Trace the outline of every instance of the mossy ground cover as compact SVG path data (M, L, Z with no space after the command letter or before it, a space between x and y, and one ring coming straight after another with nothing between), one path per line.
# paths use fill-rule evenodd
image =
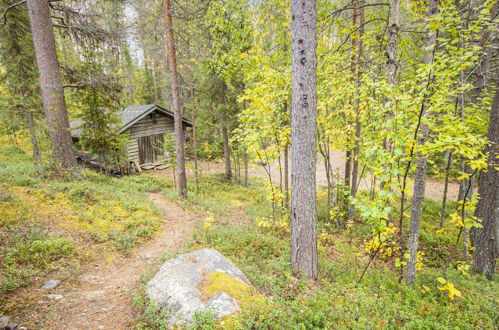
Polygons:
M267 303L247 305L236 319L226 323L214 322L208 313L201 313L192 328L197 329L231 328L254 329L382 328L393 329L403 328L412 329L457 329L494 328L497 324L497 294L499 287L497 280L489 281L482 277L462 270L460 248L454 248L458 231L447 219L443 230L439 230L440 203L430 200L425 200L420 247L424 253L423 262L416 283L408 286L400 277L400 270L394 265L398 253L387 254L375 260L360 283L357 282L368 260L366 244L369 240L370 227L357 218L353 225L345 229L326 226L322 219L319 224L319 254L320 278L317 284L298 279L290 272L289 229L284 226L260 225L242 227L235 225L214 223L196 233L190 249L209 247L216 249L236 263L247 276L258 291L266 297ZM256 214L253 219L263 216L270 217L270 202L263 198L265 191L257 184L247 188L225 182L220 177L202 178L213 190L214 194L194 195L188 203L194 203L204 196L210 199L208 205L205 200L199 207L207 208L216 216L230 212L230 200L246 201L242 204L248 215ZM444 277L462 293L460 297L449 298L449 293L437 279ZM148 317L158 323L161 317L150 308ZM455 211L457 205L450 203L448 213ZM324 201L319 200L319 208L324 207ZM259 203L254 203L252 196L259 199ZM147 321L140 326L147 328ZM251 208L259 208L254 213ZM395 207L394 218L398 212Z
M225 180L223 175L218 174L210 176L200 176L196 187L192 178L189 182L188 191L188 197L186 201L178 200L176 191L169 188L163 190L164 196L170 199L175 199L179 202L192 209L201 211L215 215L216 217L225 216L235 210L240 210L244 215L253 220L259 217L266 217L271 215L272 208L262 181L256 178L247 188L243 184Z
M205 212L207 217L215 219L195 233L189 249L212 247L231 259L243 270L260 294L265 295L265 302L244 306L242 313L225 324L225 328L276 328L289 329L338 328L417 328L448 329L494 328L498 322L496 313L498 281L489 281L466 270L460 251L455 245L458 230L447 219L443 230L439 230L440 203L426 199L422 219L421 246L424 256L417 282L409 286L400 281L400 271L395 265L396 253L387 253L373 262L360 285L355 285L368 260L366 245L370 238L370 226L358 219L345 229L326 226L327 214L323 192L318 193L320 280L316 283L299 280L290 273L289 232L284 211L278 209L276 222L271 219L272 208L263 184L256 180L248 187L226 181L220 176L201 177L197 188L190 182L189 200L180 202L188 207ZM49 275L67 273L89 258L126 251L154 234L160 224L158 209L146 198L146 193L162 191L166 197L175 198L175 193L169 180L145 174L122 179L112 178L92 171L82 170L78 178L55 175L47 168L42 176L36 176L28 148L13 147L0 143L0 289L2 294L44 279ZM137 295L136 302L145 315L138 323L139 328L163 328L166 324L167 312L158 313L152 302ZM256 225L243 227L218 220L231 215L235 210L243 212ZM208 312L197 315L193 328L211 329L222 326ZM443 276L462 293L451 300L439 280ZM448 213L455 212L457 205L450 202ZM394 218L398 212L395 205Z
M57 174L48 167L42 168L42 175L36 175L29 148L23 144L19 146L11 146L0 139L0 232L0 292L5 293L41 280L56 272L67 274L88 260L127 252L134 246L153 235L159 228L162 222L158 209L145 195L150 192L156 192L171 186L171 182L166 179L148 175L133 176L121 179L111 177L86 169L79 170L76 176L72 175ZM50 161L44 155L44 165Z

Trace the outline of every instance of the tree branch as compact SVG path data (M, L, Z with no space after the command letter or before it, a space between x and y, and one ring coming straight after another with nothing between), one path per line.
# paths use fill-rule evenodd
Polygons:
M367 7L378 6L388 6L391 4L387 3L377 3L365 4L361 6L351 7L348 6L353 2L351 2L344 7L335 11L329 13L327 17L334 16L342 12L342 11L349 10L358 9Z
M5 25L7 20L7 14L9 10L13 8L26 2L26 0L22 0L18 2L11 5L6 8L3 14L3 23L0 25Z

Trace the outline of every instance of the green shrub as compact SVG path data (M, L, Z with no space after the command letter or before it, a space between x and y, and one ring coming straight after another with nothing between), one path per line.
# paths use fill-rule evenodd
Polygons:
M15 243L10 247L0 247L0 267L3 271L3 275L0 279L0 288L4 291L10 291L22 286L28 285L36 276L40 276L45 274L56 267L56 262L75 253L75 248L74 244L70 239L63 237L52 237L40 230L36 230L14 235L12 241Z
M448 277L463 293L463 297L452 301L438 289L439 284L435 279L441 275L429 267L420 272L417 282L413 285L407 285L403 282L399 282L399 273L381 263L372 265L362 283L358 287L354 287L366 262L359 262L353 239L341 232L334 234L333 247L337 256L333 259L326 250L321 249L319 264L321 277L317 285L295 278L290 271L289 239L269 230L214 225L205 234L194 237L205 245L216 249L236 263L259 291L272 300L270 304L244 310L238 315L237 329L307 329L330 328L401 328L414 329L429 328L433 329L456 328L493 328L495 320L495 301L487 295L491 292L497 292L498 284L475 276L467 277L452 269L448 272ZM422 291L422 285L430 288L430 292Z
M199 311L194 314L193 319L194 320L193 324L189 325L187 329L194 330L212 330L216 329L217 325L217 321L215 319L215 313L209 310L205 310L203 311Z
M135 294L133 297L133 305L137 310L139 315L139 319L135 326L138 330L155 329L168 329L168 312L165 310L159 308L152 300L148 299L145 294Z

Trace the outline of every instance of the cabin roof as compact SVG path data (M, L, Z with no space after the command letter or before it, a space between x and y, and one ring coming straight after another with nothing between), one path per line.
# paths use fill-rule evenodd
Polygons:
M122 133L137 122L146 116L154 111L158 111L173 119L174 117L174 113L164 108L154 104L149 104L147 105L131 105L121 110L117 113L120 119L120 124L119 128L118 133ZM77 137L81 135L82 131L81 127L83 123L83 119L76 119L70 123L72 136ZM187 127L192 127L192 122L182 117L182 121Z

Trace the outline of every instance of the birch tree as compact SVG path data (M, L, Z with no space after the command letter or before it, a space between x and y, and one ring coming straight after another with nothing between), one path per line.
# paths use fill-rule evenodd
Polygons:
M409 258L407 263L406 280L409 283L415 281L416 271L417 256L419 244L419 234L422 210L423 206L425 187L427 160L426 155L422 152L418 152L417 157L414 184L411 215L408 247L409 253ZM427 88L424 92L419 119L420 126L421 130L417 141L418 145L422 145L427 141L429 134L429 126L423 121L428 114L429 100L429 89L432 73L430 68L428 68ZM431 31L427 37L426 44L426 53L424 59L425 65L429 67L433 62L434 50L437 38L436 31ZM438 13L438 0L430 0L428 7L428 12L427 16L430 18Z

